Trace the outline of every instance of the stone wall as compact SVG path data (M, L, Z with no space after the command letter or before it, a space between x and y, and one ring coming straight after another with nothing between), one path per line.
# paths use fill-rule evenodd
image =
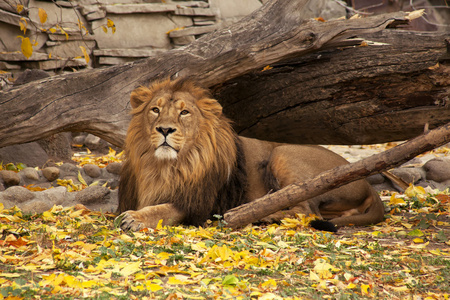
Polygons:
M7 85L6 79L13 80L19 73L28 68L45 70L51 74L66 70L99 67L123 63L151 56L157 53L186 45L203 35L240 18L250 13L262 5L260 0L212 0L194 1L176 0L172 1L150 0L73 0L69 1L15 0L1 0L0 5L0 67L3 85ZM19 35L35 40L32 56L27 59L21 52L21 40ZM41 23L39 16L39 7L47 13L46 23ZM86 60L80 47L84 47L91 58ZM27 30L25 34L20 28L20 23L26 23ZM20 4L24 6L20 13L17 8Z

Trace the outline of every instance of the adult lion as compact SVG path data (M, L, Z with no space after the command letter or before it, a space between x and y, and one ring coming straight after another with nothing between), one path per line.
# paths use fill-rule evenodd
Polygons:
M213 99L208 91L187 80L167 80L157 82L148 87L140 87L131 93L132 114L125 145L126 160L121 173L118 212L122 214L121 228L125 230L137 230L147 227L156 227L161 218L164 225L185 224L200 225L215 214L223 215L227 210L260 197L296 182L300 182L325 170L348 163L344 158L320 146L294 145L276 143L241 137L234 132L229 120L223 115L221 105ZM276 221L296 213L314 214L338 226L374 224L383 220L384 208L379 196L365 180L359 180L311 199L291 208L266 217L263 221Z

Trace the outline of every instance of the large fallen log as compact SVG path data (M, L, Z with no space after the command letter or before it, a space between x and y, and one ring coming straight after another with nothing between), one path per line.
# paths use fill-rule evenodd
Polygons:
M275 212L288 208L338 187L387 169L392 168L409 160L420 154L440 146L450 141L450 123L447 124L381 153L366 158L354 163L340 166L321 173L315 177L303 182L290 185L276 192L230 210L224 216L224 220L228 226L235 228L243 226L247 224L255 222Z
M61 131L84 131L92 133L118 146L122 146L129 121L129 95L132 90L157 78L171 76L190 76L199 81L206 87L216 87L232 79L281 61L294 57L298 57L325 49L358 43L347 39L353 36L382 30L388 26L408 21L412 16L408 13L398 12L361 19L320 22L313 20L306 21L302 11L308 0L288 1L279 0L268 2L259 10L237 23L203 37L185 48L170 51L155 57L128 64L102 69L98 69L59 76L23 85L7 91L0 92L0 147L37 140Z
M420 135L427 124L432 129L450 122L450 33L422 33L402 31L385 30L371 35L362 35L367 40L375 42L368 46L341 48L312 54L271 65L272 69L264 71L258 70L237 78L225 83L216 89L216 97L221 101L226 115L234 120L236 129L240 135L273 141L310 144L367 144L406 140Z

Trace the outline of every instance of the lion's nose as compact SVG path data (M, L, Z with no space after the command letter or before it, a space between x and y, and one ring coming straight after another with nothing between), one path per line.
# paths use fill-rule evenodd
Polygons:
M165 137L166 137L170 134L174 133L176 130L176 128L164 127L157 127L156 130L160 133Z

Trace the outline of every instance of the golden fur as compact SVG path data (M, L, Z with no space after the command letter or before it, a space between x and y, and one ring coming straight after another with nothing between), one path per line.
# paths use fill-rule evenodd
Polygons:
M127 135L125 146L126 159L121 174L118 212L123 213L121 228L136 230L145 227L155 227L162 218L164 224L176 224L180 223L200 225L215 214L224 214L227 210L295 182L304 180L332 167L346 163L343 158L321 147L280 144L239 137L234 132L229 121L222 113L222 106L210 96L209 91L184 80L165 80L134 90L131 95L132 116ZM330 220L334 224L340 226L349 224L364 225L382 221L384 209L380 199L366 181L360 180L304 202L288 210L279 212L267 217L262 221L275 221L296 213L312 213Z

